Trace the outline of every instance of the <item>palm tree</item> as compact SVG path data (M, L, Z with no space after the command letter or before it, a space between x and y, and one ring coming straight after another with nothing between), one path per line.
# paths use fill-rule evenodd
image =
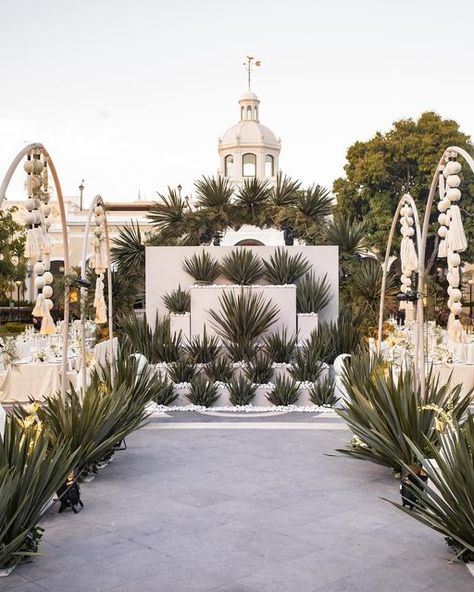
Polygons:
M147 216L153 226L165 235L171 237L179 237L184 233L186 225L186 217L188 205L186 201L182 199L177 190L168 187L168 195L164 195L157 192L160 201L155 201Z
M143 243L141 231L138 223L131 220L129 225L122 226L119 230L118 235L112 239L111 256L112 261L119 269L123 273L135 272L139 270L144 270L145 266L145 246Z
M364 253L367 249L367 235L365 223L356 221L350 217L340 215L336 215L328 224L324 231L324 236L328 245L338 245L340 256L347 257L352 257L358 254Z
M259 218L263 211L265 206L269 203L272 193L272 189L267 180L263 180L255 178L245 180L243 185L238 191L236 195L236 213L238 217L234 225L238 227L245 223L259 225Z
M287 214L288 208L294 205L298 197L301 186L301 182L293 179L279 172L277 176L277 181L271 192L268 203L262 212L259 225L263 227L273 227L286 228L288 216Z

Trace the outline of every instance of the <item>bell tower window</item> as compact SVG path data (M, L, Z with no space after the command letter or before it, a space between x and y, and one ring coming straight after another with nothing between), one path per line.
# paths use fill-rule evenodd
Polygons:
M243 177L256 177L256 155L251 153L247 153L243 155L242 159Z
M266 154L265 159L265 176L268 177L273 177L274 175L274 157L271 155Z
M247 119L250 120L252 119L252 108L253 107L249 106L247 108Z
M235 175L234 159L232 155L227 155L225 158L225 176L228 177L234 177Z

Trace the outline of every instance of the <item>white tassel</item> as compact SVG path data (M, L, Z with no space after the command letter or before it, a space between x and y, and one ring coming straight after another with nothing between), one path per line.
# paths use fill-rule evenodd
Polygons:
M453 342L458 343L465 343L465 332L459 319L455 318L451 323L448 328L448 339Z
M96 312L95 322L100 324L107 322L107 314L105 301L104 294L104 284L101 276L98 276L96 282L94 305Z
M408 273L413 272L418 270L418 259L417 255L413 241L410 237L403 237L401 244L400 254L401 260L401 265L403 272L407 271Z
M438 251L438 258L446 258L448 255L448 247L446 239L442 239L439 244Z
M56 327L53 320L49 310L46 310L46 314L43 315L41 327L40 332L40 334L45 335L52 335L56 333Z
M44 293L39 293L36 301L35 306L32 312L32 316L35 317L43 317L46 311L45 308L45 298L43 294Z
M405 317L406 322L410 322L415 320L415 311L413 302L406 302Z
M459 267L454 267L450 269L451 275L451 279L449 283L450 285L451 286L455 288L459 287L460 280Z
M43 255L50 255L52 250L51 242L49 234L46 230L46 229L42 228L42 232L41 234L42 238L41 249Z
M461 252L467 250L467 242L461 218L460 207L456 205L452 205L450 209L451 215L451 220L449 230L449 240L450 246L454 251Z

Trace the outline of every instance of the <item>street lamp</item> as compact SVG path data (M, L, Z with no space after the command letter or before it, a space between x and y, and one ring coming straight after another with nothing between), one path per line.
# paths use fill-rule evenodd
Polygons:
M83 209L83 192L85 187L84 184L84 179L82 179L81 183L78 188L80 192L80 211L84 210Z

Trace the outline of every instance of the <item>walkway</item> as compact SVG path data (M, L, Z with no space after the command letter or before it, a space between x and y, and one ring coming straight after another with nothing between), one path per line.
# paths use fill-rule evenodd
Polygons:
M464 565L449 562L450 556L441 537L381 500L381 496L398 499L398 484L384 468L333 455L335 449L344 445L349 435L338 419L304 414L253 418L215 417L183 413L156 419L128 440L128 451L117 454L117 460L99 474L99 478L81 488L86 507L80 515L51 513L45 520L46 531L42 557L17 569L11 577L0 580L0 591L31 592L279 592L466 592L474 590L474 580Z

